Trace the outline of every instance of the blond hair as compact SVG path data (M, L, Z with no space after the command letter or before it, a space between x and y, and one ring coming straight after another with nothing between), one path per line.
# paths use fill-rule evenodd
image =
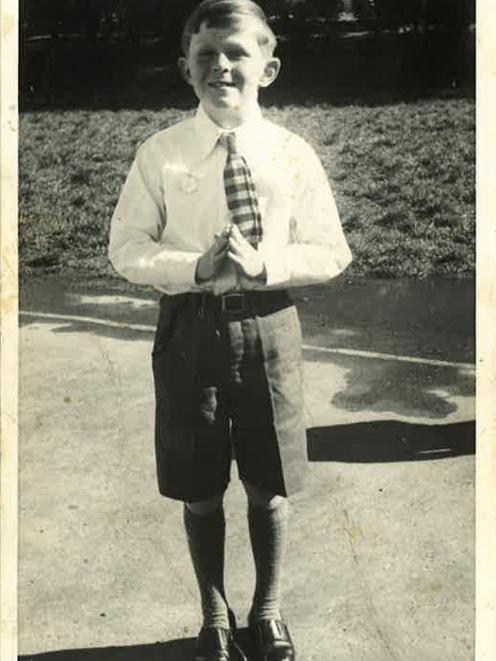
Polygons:
M257 40L260 46L268 55L272 55L277 44L275 35L268 23L267 17L261 7L251 0L203 0L193 11L187 20L182 33L181 44L184 54L188 55L191 39L193 35L199 32L204 23L206 27L223 28L235 27L244 19L252 19L257 26Z

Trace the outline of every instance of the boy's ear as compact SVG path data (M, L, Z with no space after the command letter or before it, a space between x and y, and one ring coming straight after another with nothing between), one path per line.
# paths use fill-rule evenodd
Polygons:
M188 61L186 57L180 57L178 60L178 64L181 74L183 78L187 83L191 85L192 84L190 71Z
M273 57L275 58L271 58L266 62L262 76L259 83L261 87L268 87L277 77L279 73L281 66L281 62L279 58Z

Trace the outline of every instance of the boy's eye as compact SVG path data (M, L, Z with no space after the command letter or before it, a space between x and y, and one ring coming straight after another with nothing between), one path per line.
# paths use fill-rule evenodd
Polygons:
M237 47L233 47L225 50L224 53L225 57L232 61L239 60L244 58L249 57L249 53L244 49ZM215 50L211 49L202 49L197 52L196 57L201 60L211 59L219 54Z
M238 49L232 49L226 52L227 57L230 59L240 59L248 56L248 54L245 50L236 48Z

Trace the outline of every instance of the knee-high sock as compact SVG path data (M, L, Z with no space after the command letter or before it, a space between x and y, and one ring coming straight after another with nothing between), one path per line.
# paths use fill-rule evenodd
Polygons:
M281 572L286 543L288 515L289 510L287 501L281 501L275 508L269 509L255 506L250 504L248 508L248 519L251 542L256 571L256 584L250 617L254 620L271 619L280 619L281 583Z
M205 515L193 514L185 505L184 510L184 521L190 553L198 583L201 599L204 627L220 627L229 628L228 613L224 585L224 560L225 526L224 511L222 505L213 513Z

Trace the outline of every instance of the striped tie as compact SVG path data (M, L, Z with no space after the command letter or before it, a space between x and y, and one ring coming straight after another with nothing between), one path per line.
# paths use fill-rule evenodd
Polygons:
M235 133L225 133L220 136L220 142L226 149L228 153L224 171L224 183L228 209L231 215L232 222L237 225L241 233L252 246L256 248L262 237L261 219L255 187L252 179L250 170L243 156L237 152Z

